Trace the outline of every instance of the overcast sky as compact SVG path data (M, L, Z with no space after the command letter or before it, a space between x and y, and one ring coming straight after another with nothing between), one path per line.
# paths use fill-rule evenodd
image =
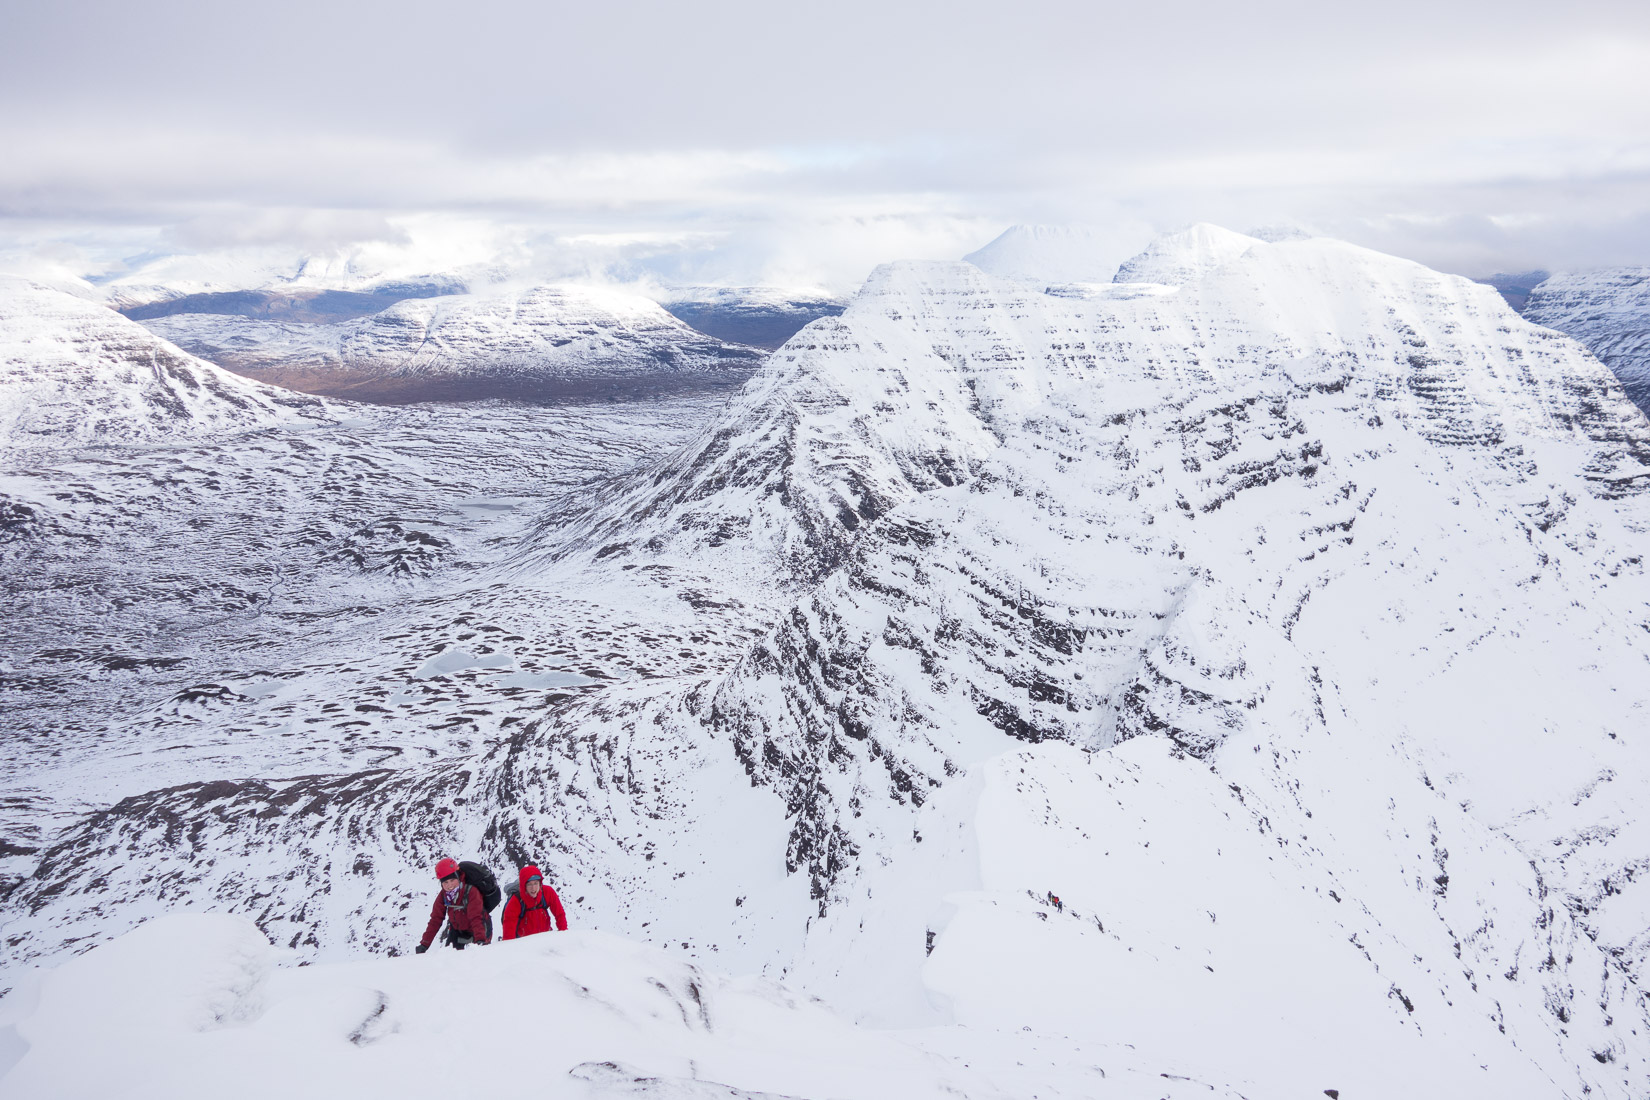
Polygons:
M1650 3L1145 3L752 3L288 2L274 5L0 0L0 251L56 257L89 270L129 256L232 248L391 255L428 267L512 257L554 274L852 286L878 260L963 255L1015 222L1097 226L1122 258L1154 233L1202 220L1240 230L1283 224L1334 235L1462 273L1650 262Z

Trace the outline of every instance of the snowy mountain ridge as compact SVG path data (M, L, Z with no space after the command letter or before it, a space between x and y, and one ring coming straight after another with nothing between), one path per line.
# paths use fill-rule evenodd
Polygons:
M332 290L368 293L391 286L417 286L461 293L471 282L485 283L491 268L472 259L432 267L415 257L399 255L394 247L366 244L340 250L298 253L282 247L236 247L140 257L130 262L127 269L95 281L98 293L114 308L125 310L185 297L255 290L302 293Z
M364 318L329 324L308 324L209 314L176 314L146 319L145 325L199 355L245 375L314 392L366 398L416 400L461 393L472 398L561 395L619 386L644 387L702 379L708 384L735 384L760 362L761 352L704 337L641 296L596 288L557 285L479 295L410 298Z
M1182 278L1178 292L1125 298L1052 297L954 262L881 267L840 318L817 321L775 354L714 423L676 454L597 485L588 510L558 509L524 543L513 584L537 577L597 602L674 604L758 635L742 652L703 672L624 680L554 705L496 742L421 766L289 779L235 777L132 795L61 832L5 902L17 958L60 955L63 927L91 936L121 930L154 895L248 914L273 938L321 957L405 947L438 853L546 863L582 919L736 970L764 967L858 1019L893 1025L952 1023L982 1035L1019 1030L1128 1044L1145 1063L1178 1064L1194 1035L1204 1076L1251 1095L1334 1087L1378 1094L1638 1097L1650 1048L1644 989L1650 953L1649 835L1637 810L1650 795L1650 746L1637 735L1650 708L1650 592L1640 548L1650 525L1650 426L1607 370L1574 342L1517 318L1493 289L1329 240L1254 242L1212 264L1207 240L1155 248L1130 268ZM110 870L94 885L72 875L86 865Z

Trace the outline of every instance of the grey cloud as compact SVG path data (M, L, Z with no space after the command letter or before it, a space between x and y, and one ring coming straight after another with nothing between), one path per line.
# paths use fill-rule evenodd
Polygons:
M289 244L306 251L318 251L369 241L402 244L411 243L406 230L391 223L384 214L367 211L296 208L265 208L253 210L217 209L198 213L176 224L170 236L182 248L206 250L215 248Z
M692 245L579 252L565 267L646 277L746 279L813 268L841 281L877 258L975 248L1012 221L1073 221L1169 229L1194 220L1303 223L1442 266L1576 264L1650 258L1650 7L1641 3L1442 5L1405 0L1357 10L1306 4L867 3L854 0L823 10L764 3L553 5L335 4L296 0L277 9L202 3L14 5L0 56L0 245L74 238L180 249L274 245L325 250L367 241L421 248L405 235L408 218L468 219L519 247L591 233L651 233Z

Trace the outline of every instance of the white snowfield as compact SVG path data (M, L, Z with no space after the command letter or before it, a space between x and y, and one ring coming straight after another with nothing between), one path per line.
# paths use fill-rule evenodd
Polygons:
M646 372L718 371L733 367L749 371L761 361L760 352L722 343L689 328L650 299L619 290L551 284L518 291L405 300L369 317L332 324L303 324L227 315L179 314L146 320L149 329L212 361L255 376L302 370L349 380L440 376L507 375L602 379Z
M443 853L546 865L578 926L626 936L704 968L778 978L864 1030L811 1021L803 1029L837 1036L830 1071L768 1072L772 1033L741 1056L659 1066L596 1039L547 1061L557 1072L614 1059L632 1068L584 1082L591 1095L722 1096L1186 1096L1645 1097L1650 1076L1650 668L1650 426L1607 369L1575 342L1518 318L1492 289L1330 240L1268 242L1197 230L1128 265L1168 293L1065 298L994 278L965 262L879 268L841 318L816 321L781 349L700 437L522 543L520 572L597 602L679 602L761 633L708 672L623 681L548 708L537 721L476 751L394 771L190 784L128 798L58 833L4 903L11 959L51 961L180 907L239 913L318 964L289 980L322 989L356 966L390 1006L420 995L387 974L485 974L541 947L354 962L365 952L408 951L428 910L428 866ZM544 963L545 1031L562 1018L555 967L631 975L612 940L569 937L591 954ZM345 1067L391 1056L342 1047L378 1001L318 995ZM656 1019L614 990L646 1046L692 1021L661 1002ZM925 1051L928 1077L900 1078L883 1041ZM383 1044L427 1070L436 1042ZM503 1029L522 995L497 991ZM679 991L653 954L639 965Z
M131 444L239 431L327 418L326 406L320 400L256 384L194 357L103 305L19 278L0 276L0 448L39 447L61 448L93 444Z
M546 934L464 951L296 968L246 919L205 913L165 916L31 981L0 1005L0 1097L100 1098L349 1096L364 1098L509 1093L591 1098L646 1097L661 1100L782 1100L809 1097L861 1100L1103 1095L1132 1098L1240 1097L1240 1093L1193 1078L1195 1059L1150 1062L1126 1046L1046 1029L967 1027L879 1030L855 1026L812 999L762 977L728 978L649 946L592 931Z

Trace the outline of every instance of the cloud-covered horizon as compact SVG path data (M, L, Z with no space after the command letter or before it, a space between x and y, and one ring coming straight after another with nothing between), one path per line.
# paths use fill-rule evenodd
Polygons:
M1121 259L1155 233L1206 220L1238 230L1290 224L1464 273L1650 263L1650 9L1639 3L1452 5L1398 2L1355 12L1302 3L1126 5L844 2L825 13L743 2L686 7L619 3L575 11L511 0L458 9L423 2L332 6L301 0L278 10L174 2L154 10L103 2L17 8L0 50L0 251L102 274L168 253L392 254L400 266L516 265L569 277L809 284L848 290L878 261L964 255L1016 222L1096 225Z

